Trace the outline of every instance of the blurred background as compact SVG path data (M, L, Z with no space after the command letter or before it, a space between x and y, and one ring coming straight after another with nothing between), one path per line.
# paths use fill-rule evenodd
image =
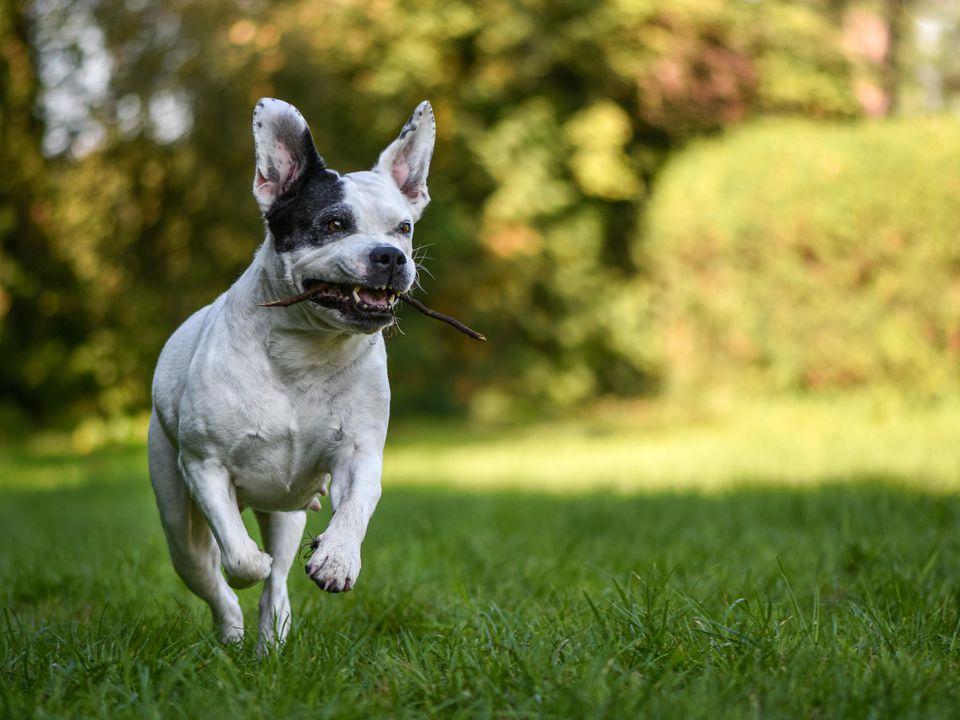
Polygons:
M166 338L188 315L220 294L247 265L264 234L250 190L253 167L250 115L256 98L275 95L300 107L329 166L345 172L370 166L420 99L432 100L440 133L429 180L433 203L417 227L416 244L425 249L422 300L486 333L490 342L481 345L407 310L389 345L395 416L459 416L490 423L562 414L603 403L727 395L833 395L870 389L907 397L936 398L955 394L960 373L960 6L955 0L571 0L302 1L0 0L0 438L46 429L86 429L78 443L142 429L155 359Z

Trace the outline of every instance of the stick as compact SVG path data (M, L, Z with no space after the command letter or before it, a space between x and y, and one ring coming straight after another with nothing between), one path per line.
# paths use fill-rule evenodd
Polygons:
M419 301L406 295L401 294L396 297L412 306L420 312L434 319L447 323L459 331L478 341L486 341L486 336L470 328L461 322L450 316L440 313L429 308ZM319 293L323 290L323 285L317 285L300 294L260 304L261 307L287 307L302 302Z
M323 285L314 285L313 287L298 295L280 299L260 304L261 307L287 307L304 301L323 290Z
M406 295L397 296L403 301L427 316L446 323L475 340L486 342L486 336L474 330L452 317L433 310L427 307L419 301Z

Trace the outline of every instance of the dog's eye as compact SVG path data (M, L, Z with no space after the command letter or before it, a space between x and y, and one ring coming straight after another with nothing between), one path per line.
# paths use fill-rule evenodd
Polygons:
M411 222L405 221L400 223L397 229L402 234L408 234L412 231L412 227Z
M339 219L332 219L325 222L323 227L325 231L329 233L335 233L341 231L343 228L343 222Z

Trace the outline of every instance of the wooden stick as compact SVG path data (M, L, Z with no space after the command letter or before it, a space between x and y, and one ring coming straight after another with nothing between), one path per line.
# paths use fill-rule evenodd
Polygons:
M406 295L399 295L399 299L412 306L420 312L432 318L446 323L475 340L486 342L486 337L482 334L474 330L452 317L433 310L427 307L419 301Z
M287 307L302 302L319 293L324 289L324 285L318 284L298 295L280 299L260 304L261 307Z
M429 308L419 301L401 293L398 298L427 316L450 325L459 331L478 341L486 341L486 336L470 328L461 322L450 316L440 313ZM287 307L302 302L326 289L323 285L316 285L301 294L260 304L261 307Z

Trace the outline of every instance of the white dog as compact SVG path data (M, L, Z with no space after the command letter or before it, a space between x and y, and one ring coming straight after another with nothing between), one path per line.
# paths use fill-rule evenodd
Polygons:
M322 589L336 593L352 589L361 567L361 544L381 493L382 454L388 422L390 394L382 329L392 324L397 295L409 290L416 274L411 248L413 226L429 201L426 181L435 139L435 121L429 102L419 105L395 141L384 150L373 170L342 175L326 168L303 117L291 104L264 98L256 104L252 123L257 159L253 191L265 219L266 237L250 266L228 291L189 318L170 338L160 356L153 383L153 410L149 432L150 474L174 567L187 586L210 605L221 639L229 642L243 637L243 616L233 589L266 580L259 606L259 648L263 650L284 640L291 620L286 578L303 539L306 508L315 508L328 483L334 515L325 531L315 541L305 572ZM324 286L310 301L285 308L263 308L262 303L317 287ZM265 552L249 537L240 515L245 507L253 508L262 532Z

